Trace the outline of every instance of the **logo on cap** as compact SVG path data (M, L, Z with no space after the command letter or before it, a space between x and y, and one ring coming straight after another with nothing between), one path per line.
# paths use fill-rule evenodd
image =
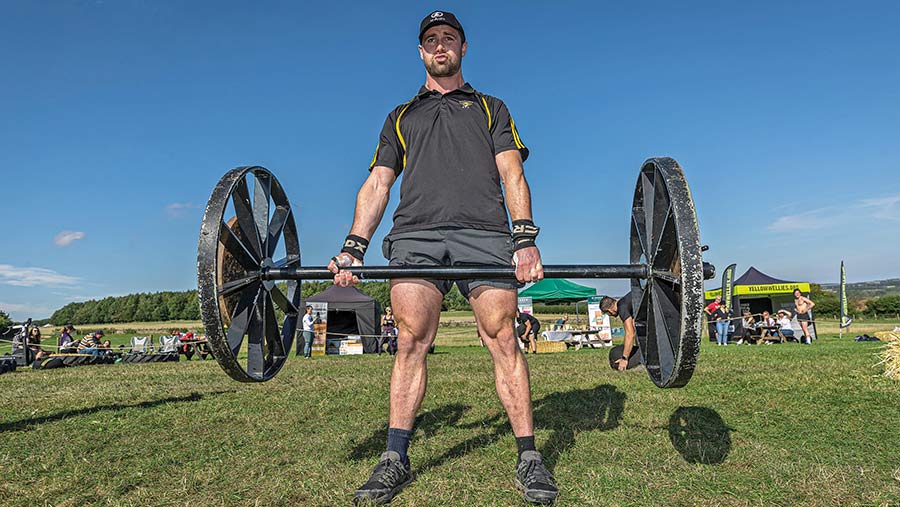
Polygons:
M444 13L440 11L435 11L437 12L432 13L430 17L434 20L435 19L442 18L444 17Z

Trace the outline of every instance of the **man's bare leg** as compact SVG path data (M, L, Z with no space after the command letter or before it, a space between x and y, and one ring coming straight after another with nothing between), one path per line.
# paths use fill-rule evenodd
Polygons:
M470 302L475 313L480 331L491 354L494 364L496 390L509 418L516 440L518 451L515 482L527 502L539 504L550 504L556 499L558 492L554 478L544 464L542 456L535 450L532 408L528 368L525 356L518 345L514 327L514 322L518 293L513 289L503 289L481 286L472 291Z
M439 321L441 304L444 295L431 283L423 280L394 280L391 286L391 298L398 331L397 344L397 351L392 372L390 391L390 427L411 430L415 421L416 413L423 399L427 382L427 371L426 362L428 351L435 338Z
M528 366L517 342L514 326L517 298L516 290L481 286L472 291L470 302L476 317L480 333L493 359L496 389L501 402L508 415L515 437L533 435L533 420Z

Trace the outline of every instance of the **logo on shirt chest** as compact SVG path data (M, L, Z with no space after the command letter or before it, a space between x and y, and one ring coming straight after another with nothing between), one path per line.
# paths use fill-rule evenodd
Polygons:
M460 100L462 101L458 101L462 109L467 109L475 104L474 103L474 102L466 100Z

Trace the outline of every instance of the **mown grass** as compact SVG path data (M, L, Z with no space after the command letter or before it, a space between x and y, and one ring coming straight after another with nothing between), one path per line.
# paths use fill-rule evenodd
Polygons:
M663 391L652 385L642 370L618 374L608 368L605 350L585 350L527 357L531 366L537 442L562 487L558 505L790 506L900 505L900 383L883 377L876 355L881 345L825 336L810 347L795 345L714 347L704 341L698 369L687 388ZM388 388L391 364L389 356L331 356L306 360L292 357L279 375L269 383L250 385L231 382L213 361L95 366L45 371L23 370L0 376L0 498L3 505L242 506L349 505L352 493L365 479L385 444ZM511 483L516 445L495 393L490 359L484 348L440 346L429 360L429 391L420 414L410 456L418 479L391 504L399 506L471 506L524 505ZM452 342L446 331L474 333L472 328L441 328L441 339Z

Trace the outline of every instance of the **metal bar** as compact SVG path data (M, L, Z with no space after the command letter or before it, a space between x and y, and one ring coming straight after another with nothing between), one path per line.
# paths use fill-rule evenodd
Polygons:
M398 278L416 278L449 280L468 279L516 279L515 268L511 266L365 266L348 269L362 280L380 280ZM647 278L649 267L645 264L624 264L622 265L544 265L544 278L609 279ZM296 268L271 268L264 270L261 276L263 280L325 280L332 279L334 275L325 267L298 267Z

